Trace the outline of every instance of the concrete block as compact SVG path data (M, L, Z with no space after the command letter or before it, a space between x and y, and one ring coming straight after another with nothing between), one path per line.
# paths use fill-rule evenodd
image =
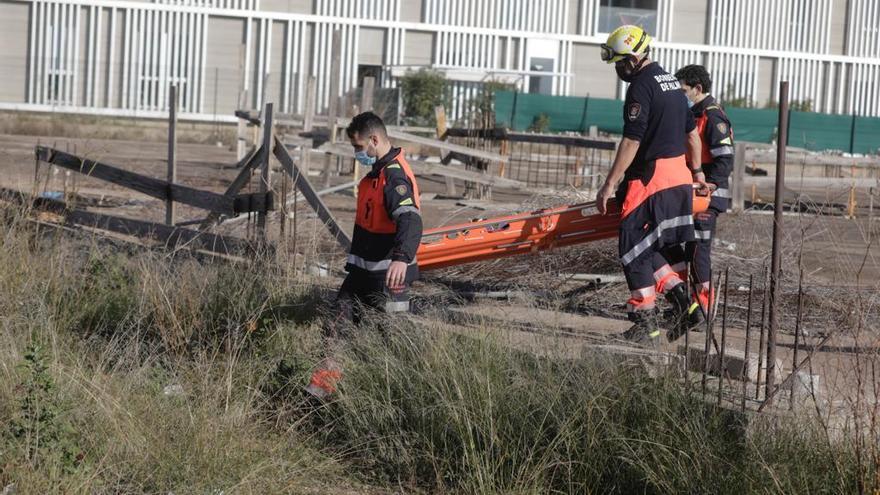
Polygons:
M725 348L724 364L722 368L720 356L715 352L714 347L710 346L708 362L708 373L715 376L721 376L721 370L725 369L730 378L738 380L745 375L745 379L749 382L756 383L758 374L758 357L755 353L750 354L747 372L743 375L743 370L745 366L745 354L743 350ZM687 351L684 345L679 345L677 353L682 356L687 355L688 371L702 372L704 363L705 354L703 344L695 345L690 345ZM781 360L777 358L775 369L776 384L782 380L783 366ZM766 370L767 356L762 356L761 371L763 383Z

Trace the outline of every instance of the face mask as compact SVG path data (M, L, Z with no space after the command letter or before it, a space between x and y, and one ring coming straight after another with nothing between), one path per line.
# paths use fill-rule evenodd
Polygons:
M628 61L621 64L615 64L615 69L619 78L625 82L632 83L636 78L647 58L643 58L633 67L631 67Z
M686 98L687 100L687 104L689 109L693 107L695 104L690 98Z
M620 79L626 82L632 82L635 78L633 73L629 71L628 67L624 64L615 64L615 70L617 74Z
M365 150L355 152L355 159L359 162L364 166L368 167L372 167L375 162L378 161L376 157L369 156Z

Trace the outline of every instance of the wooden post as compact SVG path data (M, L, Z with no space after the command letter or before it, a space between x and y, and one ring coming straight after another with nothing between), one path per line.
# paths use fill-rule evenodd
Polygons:
M177 85L171 85L169 89L169 111L168 144L167 167L167 181L171 184L176 183L176 144L177 106ZM174 200L171 189L169 188L166 203L166 225L174 225L175 219L175 213Z
M850 189L848 204L847 209L847 218L851 219L855 219L856 202L855 187L854 185L850 187Z
M337 29L333 34L331 62L329 97L328 126L330 130L330 139L331 143L335 143L337 135L337 119L339 115L339 101L341 70L341 62L342 42L341 31Z
M247 153L247 122L243 119L239 118L237 125L236 145L237 157L237 161L241 161ZM241 91L239 95L238 108L242 110L246 110L245 106L247 101L246 91Z
M264 107L262 118L263 142L263 149L266 150L261 165L260 186L259 191L262 195L266 194L271 189L270 160L274 146L273 135L273 103L266 103ZM267 211L258 211L257 224L259 231L258 235L261 242L265 243L266 239L266 227Z
M731 192L732 200L731 209L735 212L741 212L744 208L744 190L743 186L746 154L746 147L745 143L737 142L735 145L734 156L733 175L731 183Z
M305 100L304 118L303 131L308 132L313 129L314 116L316 111L316 76L310 76L307 82Z
M446 140L447 124L444 106L440 105L435 107L436 133L437 138L441 140ZM450 177L445 178L446 183L447 195L452 196L456 196L456 191L454 179ZM441 160L442 158L442 149L441 151Z
M869 204L868 219L867 238L869 245L872 238L873 212L873 208L875 188L871 187L869 190Z
M360 107L360 111L365 112L373 110L373 106L375 78L371 77L365 77L362 90L362 95Z
M509 148L511 142L505 139L500 142L500 147L499 154L506 156L509 156L510 152ZM501 162L499 169L499 177L504 177L506 170L505 171L506 166L506 162Z

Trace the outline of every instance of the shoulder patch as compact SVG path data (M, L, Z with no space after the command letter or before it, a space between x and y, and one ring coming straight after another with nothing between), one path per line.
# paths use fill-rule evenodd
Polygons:
M396 192L400 195L406 195L408 191L408 189L406 185L402 184L399 185L395 187L395 192Z
M728 128L727 124L724 122L719 122L716 124L716 128L721 134L726 135L729 129Z
M631 103L627 110L627 118L631 121L635 121L639 117L641 110L641 105L638 103Z

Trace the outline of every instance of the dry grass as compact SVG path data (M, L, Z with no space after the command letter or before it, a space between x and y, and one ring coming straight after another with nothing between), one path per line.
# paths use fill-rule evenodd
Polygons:
M643 369L600 357L556 361L505 348L494 340L447 333L431 322L392 325L382 319L362 329L340 356L347 374L338 398L322 406L306 400L300 391L320 353L321 310L329 292L304 273L307 263L294 267L274 259L237 264L201 261L180 253L123 249L34 229L18 212L8 212L1 244L6 260L0 268L0 486L15 484L18 493L357 493L365 492L558 493L847 493L874 488L876 471L865 444L837 440L813 420L760 417L750 422L738 414L708 406L671 376L648 376Z

